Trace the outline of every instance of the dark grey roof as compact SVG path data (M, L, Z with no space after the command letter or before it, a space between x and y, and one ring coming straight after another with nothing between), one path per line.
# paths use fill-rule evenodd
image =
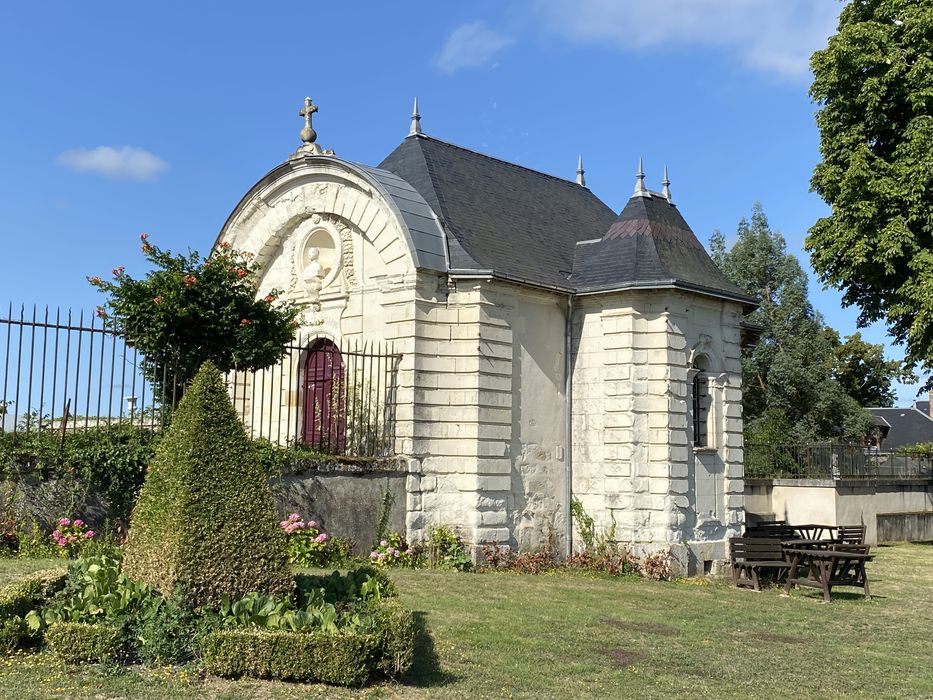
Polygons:
M925 399L923 400L915 400L913 407L917 410L925 414L930 415L930 399Z
M575 243L602 236L616 218L614 212L584 187L573 182L538 172L423 135L407 137L378 167L395 173L413 186L436 212L447 231L451 269L489 270L511 279L572 290L568 280L573 263Z
M378 167L393 172L413 186L436 212L446 230L450 269L488 271L505 278L572 291L593 293L635 287L678 287L755 304L755 300L723 277L676 208L660 195L632 198L618 217L586 188L569 180L554 177L419 134L405 139Z
M745 291L730 282L713 262L676 207L660 194L648 193L643 196L633 196L601 240L578 243L571 280L578 292L592 292L617 288L671 286L732 298L748 304L756 303Z
M890 427L882 446L884 450L925 442L933 442L933 420L927 415L913 408L869 408L868 411L876 418L884 419Z

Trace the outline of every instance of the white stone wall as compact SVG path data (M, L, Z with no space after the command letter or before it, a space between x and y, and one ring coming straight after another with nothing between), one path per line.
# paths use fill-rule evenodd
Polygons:
M695 570L705 561L723 559L726 537L739 533L743 519L740 335L741 309L738 304L674 291L643 291L581 298L574 313L573 492L602 528L609 528L615 519L617 540L643 551L667 544L686 569ZM709 367L711 403L708 420L709 448L693 449L690 362L697 353L706 356Z
M474 546L492 542L528 548L540 546L550 530L562 535L563 471L563 361L564 313L559 295L536 293L516 286L492 282L460 280L453 289L420 296L416 305L413 440L411 454L419 461L422 473L409 518L410 531L416 536L437 524L456 525Z

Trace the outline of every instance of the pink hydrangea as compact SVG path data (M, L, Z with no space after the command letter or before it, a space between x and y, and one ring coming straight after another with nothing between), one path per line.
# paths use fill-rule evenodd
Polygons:
M61 518L58 523L60 527L66 527L70 525L72 521L68 518Z

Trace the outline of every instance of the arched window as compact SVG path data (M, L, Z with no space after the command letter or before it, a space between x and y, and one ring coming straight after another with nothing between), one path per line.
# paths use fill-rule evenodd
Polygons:
M330 453L339 454L344 451L346 440L346 405L344 367L340 349L330 339L322 338L313 342L309 347L303 367L303 388L304 394L303 409L303 440L307 445Z
M709 446L708 431L710 398L709 394L708 361L704 355L698 355L692 364L693 373L692 386L692 408L693 446L698 447L705 447Z

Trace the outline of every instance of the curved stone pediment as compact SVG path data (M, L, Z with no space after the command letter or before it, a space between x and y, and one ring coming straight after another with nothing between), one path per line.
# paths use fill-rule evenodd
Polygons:
M293 302L314 302L333 295L346 295L355 288L381 279L403 276L419 268L446 270L446 247L443 231L433 212L408 183L394 175L327 156L295 158L270 172L241 200L225 224L215 244L227 243L234 249L252 253L262 268L260 294L278 288Z

